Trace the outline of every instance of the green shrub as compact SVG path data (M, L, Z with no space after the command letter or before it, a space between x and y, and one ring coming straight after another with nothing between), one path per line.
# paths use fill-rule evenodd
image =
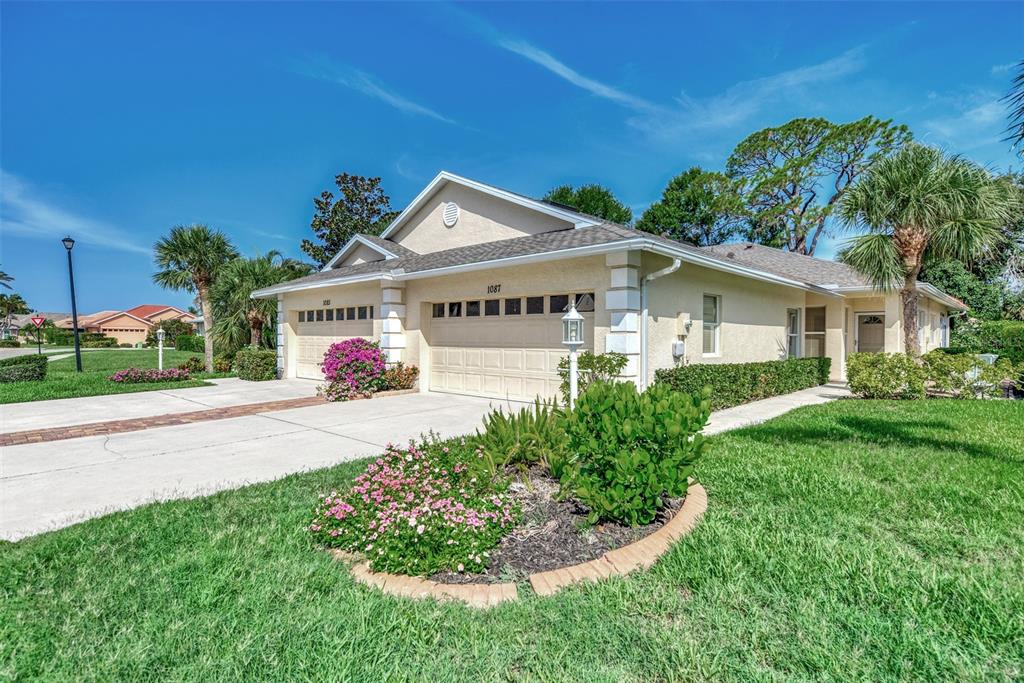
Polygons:
M420 372L418 367L398 362L390 366L388 366L380 377L379 384L381 391L392 391L413 389Z
M21 346L21 342L19 340L11 338L12 339L0 339L0 348L18 348Z
M712 411L824 384L828 381L831 362L830 358L792 358L784 360L748 363L722 364L696 364L656 370L655 383L666 384L677 391L690 394L700 394L705 387L710 387Z
M133 344L129 343L120 343L119 345L118 343L118 348L133 348Z
M40 381L46 378L48 363L47 357L39 354L19 356L0 360L0 383L5 383L25 381Z
M156 346L158 342L157 337L157 331L162 328L165 332L165 345L176 344L179 336L188 335L193 334L193 329L191 325L179 319L168 319L157 323L150 328L145 339L146 344L152 346Z
M577 356L578 362L578 393L582 394L591 383L598 382L608 382L613 380L621 373L627 362L627 357L623 354L615 352L596 354L590 351L585 351ZM566 355L559 361L558 372L561 379L560 391L562 396L562 405L569 405L569 359Z
M205 360L197 356L193 356L177 366L178 369L186 371L191 374L200 373L205 371Z
M589 508L589 521L610 520L636 525L652 522L666 498L684 496L696 463L707 447L701 432L710 414L708 393L693 395L677 392L666 384L656 384L641 395L632 382L592 384L580 397L574 410L561 413L560 422L566 434L569 457L563 482L563 494L571 493Z
M181 334L175 338L174 346L178 351L201 352L205 351L204 338L200 336L192 334Z
M914 359L900 353L854 353L848 358L847 367L848 384L851 391L864 398L881 399L915 399L924 398L925 394L924 382L925 376L924 369ZM946 356L952 358L956 356Z
M216 373L228 373L232 371L233 359L223 356L216 356L213 360L213 371Z
M276 359L276 351L251 347L246 347L238 351L235 358L235 369L239 378L251 381L263 381L276 379L277 375Z
M954 328L951 340L953 346L962 347L973 353L993 353L1006 358L1016 364L1024 363L1024 322L1009 320L984 321L975 319L971 319L958 323Z
M496 409L484 417L484 432L477 431L474 441L483 451L487 474L493 477L506 467L526 467L533 464L543 464L557 480L564 469L566 435L557 418L558 411L553 403L537 400L532 408L524 407L517 412L507 413ZM554 473L553 468L559 470L559 474Z
M102 336L98 337L94 337L84 341L80 340L80 344L82 348L114 348L118 346L118 341L114 338Z

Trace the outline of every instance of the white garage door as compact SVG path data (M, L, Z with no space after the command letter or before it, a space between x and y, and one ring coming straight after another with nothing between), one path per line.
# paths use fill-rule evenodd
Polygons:
M537 397L554 398L559 396L558 362L568 353L561 343L561 312L549 313L547 300L542 314L525 314L525 306L520 305L520 313L515 315L496 314L486 315L484 306L476 307L479 302L459 302L459 309L453 310L450 302L437 305L445 306L445 316L432 318L430 324L430 390L529 401ZM587 345L583 348L593 348L593 315L585 312Z
M352 320L326 321L323 310L319 312L320 321L316 320L317 311L303 312L303 319L309 313L314 313L312 322L299 322L297 326L296 349L296 376L300 378L323 380L321 365L324 355L331 344L353 337L373 338L373 320L369 319L371 307L359 307L369 309L364 312L356 311ZM365 319L357 319L360 313L369 316Z

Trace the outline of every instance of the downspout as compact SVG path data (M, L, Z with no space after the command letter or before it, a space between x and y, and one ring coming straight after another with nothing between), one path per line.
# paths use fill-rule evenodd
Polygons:
M648 370L649 366L648 355L648 339L649 335L648 326L648 284L653 281L676 272L681 266L680 258L674 258L670 265L647 275L642 279L640 294L641 301L640 342L640 379L640 390L646 389L648 384Z

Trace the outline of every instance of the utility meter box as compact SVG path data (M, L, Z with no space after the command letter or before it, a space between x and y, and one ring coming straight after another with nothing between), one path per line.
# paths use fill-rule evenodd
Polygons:
M672 342L672 353L674 358L680 358L684 356L686 347L686 342L682 340L677 340Z

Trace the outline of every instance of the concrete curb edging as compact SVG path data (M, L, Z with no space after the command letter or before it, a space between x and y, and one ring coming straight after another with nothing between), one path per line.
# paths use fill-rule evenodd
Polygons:
M693 483L689 486L683 505L672 519L652 534L631 544L607 552L599 558L583 563L548 571L531 574L529 580L534 592L541 596L550 596L568 586L588 582L595 582L611 576L624 576L638 569L651 567L678 540L694 529L706 510L708 502L706 491L700 484ZM389 595L416 599L433 598L440 600L456 600L476 608L487 608L518 599L517 585L513 583L489 584L445 584L418 577L370 571L368 564L359 555L339 550L330 550L335 559L351 564L349 571L357 582L376 588Z

